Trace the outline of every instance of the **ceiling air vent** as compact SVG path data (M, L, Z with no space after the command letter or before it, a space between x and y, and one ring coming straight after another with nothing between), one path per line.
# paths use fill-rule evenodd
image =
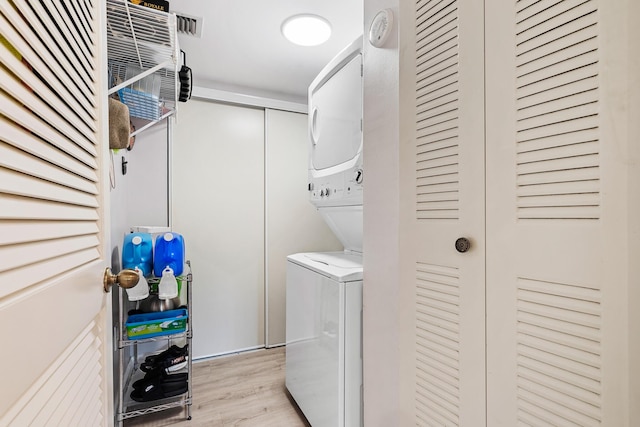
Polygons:
M178 33L192 36L196 37L201 38L202 32L203 18L191 16L180 12L175 12L177 20L177 27Z

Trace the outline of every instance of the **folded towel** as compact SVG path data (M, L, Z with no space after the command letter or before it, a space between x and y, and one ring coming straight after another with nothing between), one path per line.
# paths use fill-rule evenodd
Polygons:
M112 149L123 149L129 147L130 129L130 123L129 110L127 106L121 102L113 98L109 98L109 147Z

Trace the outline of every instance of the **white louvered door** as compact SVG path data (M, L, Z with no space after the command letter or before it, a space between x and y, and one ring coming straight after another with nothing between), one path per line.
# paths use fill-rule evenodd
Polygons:
M628 232L635 218L628 222L628 184L640 180L636 167L627 158L628 149L637 143L637 135L629 134L630 123L639 120L626 112L630 103L638 103L637 98L626 95L637 87L638 75L629 74L627 59L637 55L637 42L626 23L637 26L638 15L630 19L630 3L589 0L521 0L516 2L486 1L487 47L486 51L487 137L487 408L489 426L638 426L629 416L630 407L638 404L630 399L628 383L630 361L627 347L635 325L627 323L628 295L638 278L628 274L638 261L628 258Z
M485 351L484 298L485 290L484 275L484 161L483 24L477 17L482 16L483 0L463 1L424 0L416 3L416 142L409 166L416 171L414 230L416 250L415 278L416 312L416 345L415 408L418 425L453 426L482 426L485 418L484 391ZM465 253L456 252L455 243L461 236L471 241L471 249Z
M105 110L106 66L102 34L103 6L100 1L22 0L0 0L0 322L3 326L2 375L0 390L0 425L16 426L37 425L91 426L108 425L112 419L109 351L111 334L105 310L108 303L100 284L107 254L106 181Z
M402 152L402 167L416 167L415 218L406 241L415 255L415 340L410 343L414 364L412 409L416 426L550 426L577 427L638 425L638 335L637 246L640 177L637 136L640 132L638 54L640 8L631 1L609 2L594 0L486 0L482 1L416 0L416 50L416 151ZM453 245L457 237L471 238L471 250L457 254Z

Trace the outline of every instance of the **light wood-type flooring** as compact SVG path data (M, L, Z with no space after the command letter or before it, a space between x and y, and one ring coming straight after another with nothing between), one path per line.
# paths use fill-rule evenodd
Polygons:
M236 426L272 427L310 427L293 402L285 388L285 347L272 348L216 358L200 362L194 362L192 375L193 403L191 408L192 420L185 420L186 411L182 408L176 408L127 420L123 423L125 427L142 426L169 426L192 427L217 426L226 427Z

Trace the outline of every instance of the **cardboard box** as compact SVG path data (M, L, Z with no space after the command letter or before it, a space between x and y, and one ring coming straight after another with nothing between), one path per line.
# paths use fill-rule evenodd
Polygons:
M169 12L169 1L163 0L128 0L134 4L139 5L157 10L165 12Z

